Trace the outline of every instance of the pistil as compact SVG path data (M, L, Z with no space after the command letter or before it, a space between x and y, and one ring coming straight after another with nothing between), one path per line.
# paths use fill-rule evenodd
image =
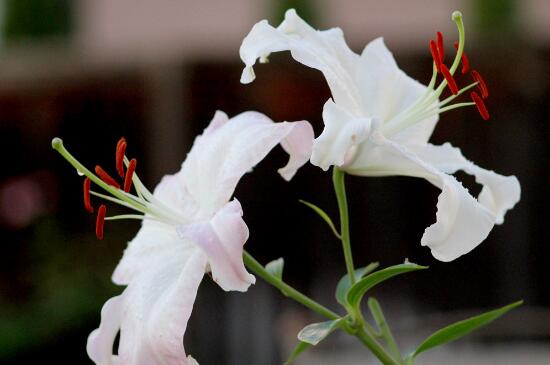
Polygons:
M105 217L106 209L105 203L100 206L96 220L96 235L99 240L103 238L104 220L125 219L153 219L171 225L183 224L187 221L181 214L173 210L157 199L143 185L135 172L137 160L129 160L121 153L126 151L126 140L120 139L117 149L117 165L121 161L127 165L124 181L124 190L120 190L120 184L98 165L95 169L96 175L84 166L64 147L61 139L55 137L52 141L52 147L60 153L77 171L79 175L84 175L85 179L83 185L84 205L87 212L93 212L90 196L94 196L131 209L141 214L127 214L110 217ZM110 195L104 194L91 190L92 182L101 188ZM128 193L133 183L138 196Z

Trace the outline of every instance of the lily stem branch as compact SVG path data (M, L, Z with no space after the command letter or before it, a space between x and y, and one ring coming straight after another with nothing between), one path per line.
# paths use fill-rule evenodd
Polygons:
M281 291L285 295L291 298L324 317L331 320L341 319L339 315L298 291L269 272L252 256L244 250L243 255L243 260L248 269ZM385 349L375 340L373 336L362 328L355 330L346 325L343 329L349 334L356 337L385 365L399 365Z
M340 319L339 315L324 306L298 291L277 277L268 272L265 267L252 257L248 252L244 251L243 256L243 260L248 269L249 269L258 276L281 291L284 295L289 297L324 317L331 320Z
M373 337L372 335L367 332L362 328L357 331L355 335L384 365L400 365L400 363L393 358Z
M349 227L349 216L347 199L345 187L345 173L336 166L333 169L333 173L332 178L339 209L340 221L340 233L346 266L347 271L351 281L351 285L355 284L356 280L351 247Z
M379 303L375 298L371 297L368 301L368 306L375 321L382 337L392 355L402 363L403 363L403 359L401 353L397 344L392 334Z

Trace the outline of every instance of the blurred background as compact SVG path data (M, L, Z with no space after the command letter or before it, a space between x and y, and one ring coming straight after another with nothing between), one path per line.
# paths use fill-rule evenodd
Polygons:
M59 364L90 364L85 351L87 334L98 326L100 309L106 299L123 291L109 280L125 246L139 228L139 222L107 222L105 240L97 241L94 234L95 219L82 208L81 178L50 146L51 137L61 136L72 153L89 167L99 163L113 168L115 142L123 135L129 140L128 155L137 157L140 176L151 189L164 174L177 171L196 134L200 133L218 108L232 115L248 110L262 111L277 121L308 119L319 134L322 129L321 110L330 93L321 74L292 62L288 53L273 55L269 66L258 66L256 82L247 86L238 83L242 66L238 54L240 43L255 22L265 18L278 25L286 8L295 7L304 18L320 29L341 26L351 47L359 52L367 42L381 34L406 73L427 84L432 68L427 42L440 30L450 44L457 35L449 15L457 8L464 12L469 60L484 76L492 94L488 100L492 120L484 123L473 108L444 114L432 139L435 144L450 140L475 162L505 175L516 174L522 185L522 201L475 251L451 263L439 263L419 243L423 230L434 221L438 190L423 180L402 177L380 178L349 178L352 239L356 266L378 260L383 267L409 260L430 266L430 270L400 277L374 290L402 347L410 350L436 329L451 322L523 298L525 305L472 336L421 357L419 364L550 364L550 299L548 205L549 132L546 124L550 98L550 3L546 0L411 0L235 1L145 0L1 0L0 7L0 228L2 252L0 256L0 364L33 364L48 358ZM281 256L285 258L284 280L336 310L333 289L345 270L340 246L323 223L297 199L312 201L337 218L337 210L329 175L310 165L302 169L291 183L285 183L274 171L285 163L285 155L279 147L241 182L235 195L242 202L251 235L246 248L264 264ZM187 350L203 364L281 364L294 346L296 334L305 324L320 320L260 281L245 294L225 293L207 278L202 283L185 340ZM303 356L296 364L375 364L353 338L334 334L329 340ZM473 179L459 175L464 184L477 193Z

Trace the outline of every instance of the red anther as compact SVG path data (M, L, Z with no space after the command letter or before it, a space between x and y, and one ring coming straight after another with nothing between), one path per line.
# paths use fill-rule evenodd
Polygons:
M83 187L83 197L85 209L89 212L92 213L94 212L94 208L91 204L90 195L91 181L87 176L84 180Z
M132 179L135 169L136 169L137 161L136 159L134 159L130 160L127 170L124 182L124 190L127 194L129 192L132 184Z
M117 152L120 146L123 142L125 143L126 141L124 137L121 137L117 143L116 151L117 149Z
M462 74L466 74L469 71L470 67L469 60L464 50L461 56L462 67L461 72ZM454 45L455 49L459 50L458 49L458 45L459 46L458 42L455 42Z
M127 145L127 144L124 138L121 138L117 144L116 153L116 169L118 173L121 178L124 177L124 157Z
M439 55L439 54L436 43L434 40L430 40L429 45L431 54L436 67L437 72L440 73L441 71L441 61Z
M480 114L484 120L488 120L490 118L489 113L481 97L474 91L470 93L470 95L472 99L475 103L478 110Z
M100 178L102 180L109 185L110 185L118 189L120 189L120 184L115 180L104 170L98 165L94 168L96 173Z
M103 203L99 208L96 220L96 235L97 239L101 240L103 239L104 229L104 224L106 212L106 207Z
M489 95L488 89L483 79L479 73L475 70L472 70L471 74L474 81L478 82L478 85L477 85L483 99L487 98Z
M440 62L443 63L444 61L445 55L443 38L442 33L438 31L437 34L437 46Z
M454 95L457 95L459 90L458 89L457 85L453 77L445 64L441 64L441 72L448 84L449 88Z

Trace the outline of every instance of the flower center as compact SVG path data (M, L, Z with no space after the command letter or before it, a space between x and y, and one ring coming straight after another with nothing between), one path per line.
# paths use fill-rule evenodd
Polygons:
M99 198L125 207L137 212L137 214L125 214L113 216L106 216L106 205L102 203L98 209L96 221L96 235L99 240L103 238L105 220L132 219L153 219L171 225L181 224L185 219L178 213L156 198L143 184L135 172L137 164L136 158L129 160L125 155L127 144L125 139L121 138L116 146L115 165L118 176L123 180L122 185L99 165L95 166L95 174L84 166L64 147L63 142L60 138L53 138L52 147L56 150L76 169L78 174L85 177L83 185L83 194L84 208L91 213L95 211L91 201L91 195ZM105 194L91 190L92 182L108 194ZM129 193L133 185L136 195Z
M430 40L429 47L433 62L433 70L431 79L424 94L417 99L414 103L388 121L384 125L384 133L389 136L426 119L453 109L475 105L484 120L490 119L488 111L483 100L489 96L487 87L480 74L475 70L471 70L469 59L464 51L465 33L461 12L455 11L452 16L453 21L457 24L459 39L455 44L456 54L450 69L445 63L445 52L443 35L437 31L436 40ZM461 64L461 73L465 75L469 71L474 82L460 89L453 75ZM453 102L458 96L476 86L481 96L475 91L470 92L471 101L465 102ZM439 102L440 96L447 87L452 95ZM439 73L443 78L437 87L435 86Z

